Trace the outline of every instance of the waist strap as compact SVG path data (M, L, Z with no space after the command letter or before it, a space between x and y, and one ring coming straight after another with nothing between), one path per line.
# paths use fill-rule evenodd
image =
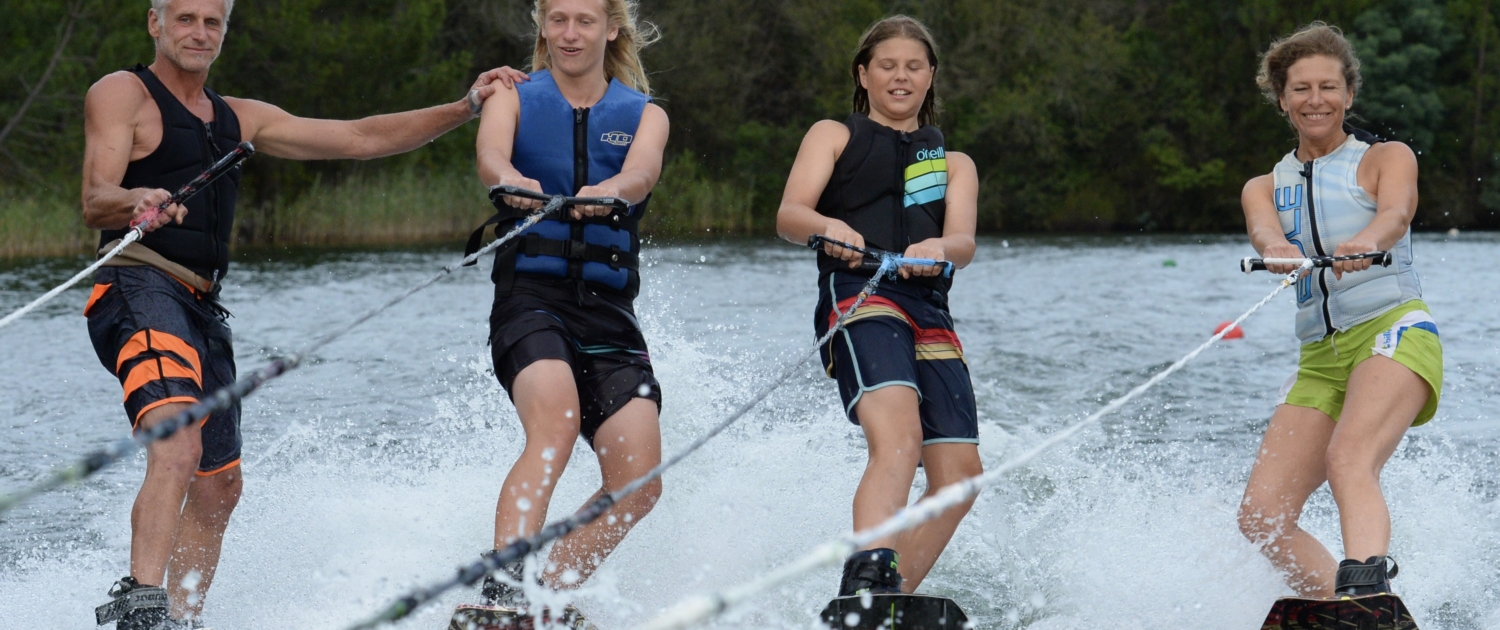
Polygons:
M214 295L217 287L215 283L203 278L185 267L168 259L138 242L131 242L121 253L103 264L107 267L148 266L156 268L175 278L204 295ZM119 238L104 245L97 253L101 256L109 252L121 242Z
M532 257L547 256L604 264L613 269L638 269L638 255L617 246L606 246L575 240L561 240L546 238L536 234L529 234L521 238L518 254Z

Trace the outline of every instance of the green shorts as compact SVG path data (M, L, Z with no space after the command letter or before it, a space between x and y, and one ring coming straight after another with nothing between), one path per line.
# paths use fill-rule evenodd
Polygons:
M1433 418L1441 395L1443 372L1442 348L1436 325L1423 301L1413 300L1404 303L1375 319L1335 333L1318 341L1302 345L1298 370L1282 388L1283 404L1318 409L1337 422L1344 404L1348 379L1357 365L1372 356L1381 355L1392 359L1410 369L1430 385L1431 394L1426 404L1414 420L1412 427L1424 424Z
M1437 402L1443 395L1443 343L1437 335L1437 326L1422 300L1412 300L1370 321L1302 346L1302 359L1298 361L1298 371L1281 389L1283 404L1312 408L1326 414L1337 422L1344 409L1344 393L1349 392L1349 378L1363 361L1378 354L1406 366L1434 390L1411 426L1425 425L1437 412Z

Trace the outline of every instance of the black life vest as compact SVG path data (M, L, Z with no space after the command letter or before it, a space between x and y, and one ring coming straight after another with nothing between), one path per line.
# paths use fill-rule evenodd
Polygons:
M163 189L173 193L211 166L220 157L236 148L241 139L239 121L229 106L213 90L203 89L214 107L214 121L206 124L189 111L161 82L149 68L139 64L130 69L145 85L157 104L162 120L162 137L159 146L148 156L130 163L120 185L126 189L142 188ZM188 211L182 224L169 223L147 234L139 242L164 257L217 284L227 273L230 241L241 170L234 169L184 203ZM101 230L100 247L123 237L128 229Z
M573 195L584 186L594 185L620 173L650 97L612 79L604 97L590 108L572 108L547 70L532 73L530 81L516 85L520 101L519 121L513 146L512 165L525 176L538 181L547 195ZM493 276L499 294L507 293L517 275L579 280L633 297L639 292L638 260L640 240L637 229L649 199L634 206L603 216L574 220L563 211L549 216L498 250ZM476 252L486 226L496 225L496 234L502 234L534 211L516 209L501 202L498 196L492 199L499 212L472 234L466 253Z
M864 238L868 247L898 253L904 252L911 244L942 236L946 210L945 199L948 175L943 134L935 126L924 126L913 132L899 131L873 121L865 114L856 112L843 122L850 132L850 137L816 206L820 214L843 221ZM826 274L836 270L848 270L847 263L828 256L820 250L818 256L820 272ZM917 279L945 292L951 285L951 279L937 277Z

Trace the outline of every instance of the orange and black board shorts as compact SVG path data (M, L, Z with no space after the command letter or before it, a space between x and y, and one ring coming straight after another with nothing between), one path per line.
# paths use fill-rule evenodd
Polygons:
M220 309L214 308L210 298L202 296L182 282L151 266L105 267L96 273L94 291L85 309L91 341L102 365L116 375L123 387L123 405L134 430L139 430L142 416L155 408L172 403L196 403L205 395L233 383L236 377L231 332ZM201 420L202 455L197 475L210 476L239 466L241 454L240 407L238 401L229 409Z

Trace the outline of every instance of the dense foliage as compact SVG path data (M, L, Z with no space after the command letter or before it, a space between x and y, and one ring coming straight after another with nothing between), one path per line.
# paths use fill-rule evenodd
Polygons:
M930 24L944 49L937 87L946 104L942 121L951 148L973 154L983 177L980 226L988 230L1094 230L1214 231L1239 229L1238 188L1291 149L1292 131L1252 83L1258 55L1274 38L1317 18L1345 28L1365 63L1366 89L1356 100L1357 124L1410 144L1421 154L1422 188L1421 228L1500 228L1500 82L1495 59L1497 17L1488 0L988 0L898 1L854 0L642 0L642 15L660 26L664 38L645 55L659 101L673 118L670 167L658 196L724 206L720 221L714 208L691 208L698 221L733 229L764 229L773 215L785 175L804 130L819 118L842 118L848 111L848 58L863 27L889 12L909 12ZM306 116L353 117L458 100L475 71L501 64L525 67L532 37L527 0L241 0L210 85L222 93L261 99ZM0 35L0 190L76 195L81 143L81 95L99 75L152 57L152 45L145 32L146 0L6 0ZM273 230L271 208L350 177L363 182L387 172L472 172L472 125L419 152L373 163L302 163L258 159L248 166L247 237Z

